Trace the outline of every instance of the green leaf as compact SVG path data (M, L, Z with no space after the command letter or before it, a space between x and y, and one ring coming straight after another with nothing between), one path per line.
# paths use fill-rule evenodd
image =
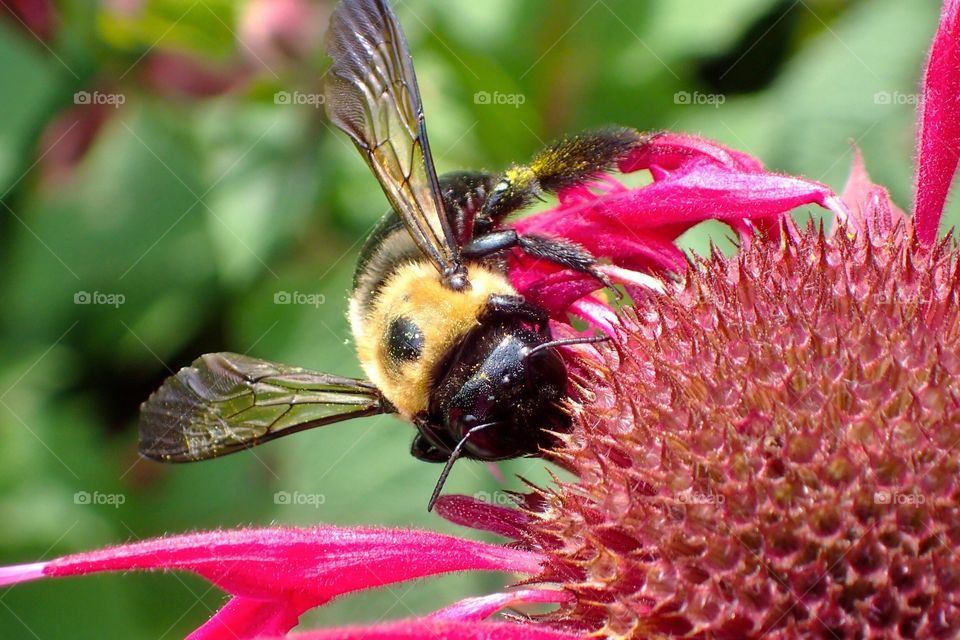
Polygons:
M3 63L0 67L0 102L3 106L3 123L0 127L0 197L5 197L8 191L20 183L35 160L35 144L40 130L48 119L65 82L73 80L72 73L66 62L58 61L46 52L43 44L16 28L7 20L0 23L0 59Z

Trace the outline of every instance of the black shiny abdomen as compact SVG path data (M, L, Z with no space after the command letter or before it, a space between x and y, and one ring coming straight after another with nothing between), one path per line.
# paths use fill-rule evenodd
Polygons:
M545 430L562 431L568 427L569 419L560 404L566 393L566 372L562 359L555 349L549 348L530 353L533 348L548 341L550 336L527 328L520 323L499 322L478 326L437 368L428 414L418 424L421 433L438 449L450 451L470 428L487 423L499 423L472 435L465 446L465 457L487 460L498 460L536 453L551 442Z

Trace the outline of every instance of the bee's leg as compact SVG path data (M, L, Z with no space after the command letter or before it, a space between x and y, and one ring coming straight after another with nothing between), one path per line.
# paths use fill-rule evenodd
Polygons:
M654 134L643 134L633 128L617 127L591 131L560 139L547 146L536 155L528 166L514 166L508 169L493 187L480 215L497 223L511 213L529 204L543 192L555 193L565 188L578 185L614 168L617 162L627 156L629 152L650 140Z
M575 271L590 275L602 284L619 295L613 284L607 276L598 269L598 261L587 249L572 241L535 235L527 235L519 237L521 249L528 255L546 260Z
M520 296L510 295L494 294L489 296L485 312L490 315L508 318L518 318L528 323L536 329L538 333L550 337L549 330L549 317L545 310L540 307L529 302Z
M472 241L461 248L461 258L479 260L500 252L520 245L520 236L514 229L504 229L502 230L494 231L475 237Z
M509 248L518 247L529 256L546 260L566 268L591 275L606 287L613 289L613 285L607 276L597 269L598 261L587 249L571 241L536 235L519 235L514 229L503 229L478 237L462 248L461 254L464 259L480 259Z
M497 175L476 171L459 171L444 174L439 177L439 184L446 214L459 244L465 244L484 230L475 228L475 222L486 199L497 179Z
M411 448L411 455L421 461L437 463L446 462L449 457L449 452L444 451L432 443L421 433L417 433L413 440Z

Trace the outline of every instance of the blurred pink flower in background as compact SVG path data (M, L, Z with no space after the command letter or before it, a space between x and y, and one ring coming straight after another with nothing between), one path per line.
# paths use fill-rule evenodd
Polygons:
M52 38L57 26L57 18L56 9L52 0L5 0L0 6L0 14L4 14L11 24L17 27L22 28L41 40L48 40Z
M330 7L315 0L249 0L240 21L239 38L243 45L242 52L253 67L260 67L260 72L270 72L272 66L284 66L302 61L319 53L324 30L329 18Z

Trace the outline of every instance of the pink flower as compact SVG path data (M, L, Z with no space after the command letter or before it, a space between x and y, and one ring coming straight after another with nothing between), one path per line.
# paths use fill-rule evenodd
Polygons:
M235 597L190 637L207 639L282 636L296 625L301 613L350 592L452 571L482 570L518 573L530 578L547 572L539 546L530 544L529 519L523 513L447 497L437 507L450 518L468 523L516 539L514 547L493 546L421 531L334 528L238 530L169 537L0 570L0 586L40 578L137 569L185 570L199 574ZM572 189L562 193L558 208L517 223L522 231L566 235L612 260L607 273L639 295L645 272L681 273L688 264L673 242L680 232L709 217L727 221L747 240L755 226L771 226L795 206L814 202L845 216L845 208L827 187L801 179L764 172L758 161L703 139L664 133L620 163L623 171L650 169L656 182L638 189L628 189L609 177L592 189ZM431 637L537 639L574 638L560 626L483 622L499 610L528 603L564 603L570 598L565 591L552 588L515 590L457 603L426 617L371 627L315 632L303 638L426 638ZM570 307L602 326L614 315L600 300L584 298L598 287L596 281L520 258L512 273L519 288L559 316ZM677 204L671 208L662 203L672 200Z
M522 574L529 578L544 573L544 557L536 546L496 547L421 531L321 528L241 530L169 537L0 570L0 586L40 578L137 569L185 570L199 574L235 597L191 637L199 639L281 636L294 627L303 612L349 592L452 571L488 570ZM656 182L640 189L627 189L609 177L594 189L580 188L563 192L558 208L517 223L523 231L571 236L612 261L607 273L636 294L646 271L678 274L688 265L673 242L684 230L709 217L727 221L748 240L752 227L774 224L791 208L813 202L845 215L841 202L827 187L797 178L764 172L758 161L703 139L662 133L621 163L622 171L651 170ZM483 622L500 609L530 603L563 603L570 597L566 592L553 588L516 590L457 603L423 619L395 622L372 628L342 629L308 634L309 638L389 638L462 637L528 639L573 638L559 626ZM520 258L512 274L521 291L544 304L557 316L571 307L603 326L605 322L596 312L602 307L611 319L611 310L585 297L598 287L596 281ZM469 505L469 525L527 541L529 521L522 513L475 503ZM453 519L465 503L454 498L442 500L437 507ZM673 199L673 209L662 203Z
M748 243L755 229L776 229L780 218L788 211L806 204L818 204L845 219L847 209L827 186L800 178L765 171L757 159L710 141L687 135L662 132L619 163L623 173L649 170L655 182L639 189L628 189L608 175L589 187L576 187L560 192L558 208L521 220L513 225L519 232L552 235L573 239L595 254L609 259L614 267L606 270L610 278L625 285L630 294L651 285L642 273L682 273L688 266L687 258L675 242L682 233L708 218L726 222ZM520 293L545 307L554 318L565 322L568 310L607 330L612 330L610 312L589 294L602 286L594 277L562 269L546 261L531 259L518 253L514 255L513 284Z
M423 531L336 528L239 530L169 537L0 570L0 585L98 572L154 569L194 571L234 596L226 606L193 634L193 638L401 639L408 638L574 639L589 636L778 638L817 637L955 637L960 629L960 565L953 550L960 542L960 466L954 451L960 436L960 254L935 234L957 162L960 1L947 0L925 78L914 220L910 221L869 178L858 153L842 198L821 184L765 171L755 159L700 138L661 133L619 164L622 172L649 169L654 182L632 190L605 176L589 187L561 192L559 207L516 223L522 232L560 234L611 260L606 273L627 288L635 306L618 315L598 297L594 280L516 255L510 272L519 290L547 307L558 323L571 311L610 331L616 340L606 347L581 348L573 429L549 455L578 478L519 497L515 510L460 496L442 496L436 510L451 521L504 536L510 544L493 546ZM457 602L422 618L288 635L303 612L349 592L466 569L520 574L523 587ZM673 241L686 229L704 219L722 219L738 232L743 244L737 257L710 256L691 269ZM831 233L793 226L784 213L809 202L834 211L841 220ZM546 614L486 620L500 610L534 603L558 605Z

